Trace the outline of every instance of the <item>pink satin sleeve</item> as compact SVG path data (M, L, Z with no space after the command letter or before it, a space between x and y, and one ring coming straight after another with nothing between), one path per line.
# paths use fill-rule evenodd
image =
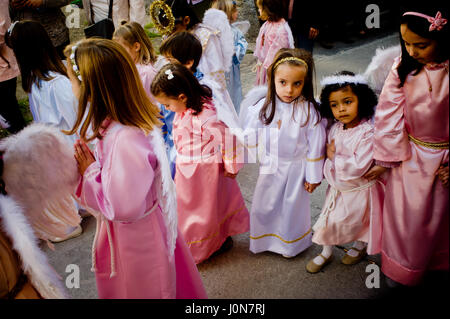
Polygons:
M371 167L373 160L373 132L365 132L352 154L347 154L344 156L339 153L338 147L336 147L335 161L334 162L336 174L336 179L342 181L348 181L361 178L369 169Z
M220 131L221 141L222 158L224 165L226 171L232 174L237 174L243 166L243 161L241 157L243 153L243 146L238 142L236 137L229 132L226 125L220 121L215 121L210 127L214 129Z
M404 115L405 97L403 88L398 87L400 81L396 69L392 68L386 80L382 91L379 98L379 102L375 113L374 150L374 159L386 162L399 162L407 160L411 157L411 151L409 141L408 134L405 128L405 119Z
M144 137L141 141L137 135L130 131L122 131L117 134L111 146L107 149L107 153L103 154L105 159L101 168L98 161L89 166L84 175L79 185L77 192L77 196L81 198L82 203L92 208L101 212L107 219L130 222L134 221L142 217L146 212L148 204L147 200L154 178L154 171L149 158L155 157L144 140Z

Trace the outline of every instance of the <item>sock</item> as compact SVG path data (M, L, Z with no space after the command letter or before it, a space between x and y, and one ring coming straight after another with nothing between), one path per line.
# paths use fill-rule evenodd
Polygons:
M332 254L332 247L334 246L329 246L325 245L324 247L323 245L323 249L321 253L324 257L328 259ZM318 265L322 265L325 261L320 255L316 257L315 257L313 261L314 263Z
M360 252L366 245L367 244L361 241L355 241L355 242L352 248L355 248L359 250ZM359 252L357 250L351 249L350 250L346 252L349 256L354 257L358 256Z

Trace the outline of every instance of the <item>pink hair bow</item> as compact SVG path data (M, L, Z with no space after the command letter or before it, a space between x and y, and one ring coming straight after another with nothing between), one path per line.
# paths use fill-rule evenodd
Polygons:
M429 31L437 30L440 31L443 27L443 26L447 24L447 19L443 18L442 19L442 15L440 11L438 11L435 17L432 17L421 13L415 12L407 12L403 14L403 16L408 15L412 15L422 17L428 20L431 24L430 23Z

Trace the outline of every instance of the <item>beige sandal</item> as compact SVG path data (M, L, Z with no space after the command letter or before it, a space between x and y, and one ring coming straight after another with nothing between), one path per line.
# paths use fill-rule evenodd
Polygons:
M366 250L367 252L367 246L360 250L356 248L352 247L351 249L352 249L358 252L358 255L354 257L349 255L346 253L341 260L342 263L348 265L353 265L358 263L367 255Z
M333 255L330 255L330 257L326 258L321 254L317 255L321 257L325 260L324 261L323 263L319 265L314 262L314 259L310 260L306 266L306 270L310 273L314 273L313 274L318 272L324 267L332 261L333 257Z

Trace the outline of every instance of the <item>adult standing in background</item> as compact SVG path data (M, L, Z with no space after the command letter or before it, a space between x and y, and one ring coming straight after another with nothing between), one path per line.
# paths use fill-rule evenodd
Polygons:
M32 20L39 22L43 25L59 55L61 59L65 59L63 52L64 48L70 43L69 30L66 25L66 18L64 14L61 10L61 8L69 4L72 0L9 0L11 11L11 18L13 21Z
M119 25L121 20L125 20L128 22L134 21L139 23L143 28L145 25L145 11L146 13L144 0L82 0L85 13L89 25L96 23L108 17L109 5L109 1L113 1L112 18L116 29Z
M19 131L26 125L23 117L20 111L16 96L17 77L19 74L19 69L14 54L10 48L5 45L4 37L10 26L11 21L10 19L8 6L9 4L8 0L0 0L0 94L2 101L0 111L0 115L8 122L9 126L8 130L12 133L15 133Z
M306 6L304 2L299 0L282 0L286 2L286 5L288 10L286 19L292 31L295 43L295 47L304 49L312 53L313 52L314 42L319 33L319 27L321 23L319 16L323 11L318 8L318 2L311 2Z
M192 9L196 16L199 21L202 21L205 11L209 9L211 7L212 1L213 0L187 0L187 3L191 5L192 7Z

